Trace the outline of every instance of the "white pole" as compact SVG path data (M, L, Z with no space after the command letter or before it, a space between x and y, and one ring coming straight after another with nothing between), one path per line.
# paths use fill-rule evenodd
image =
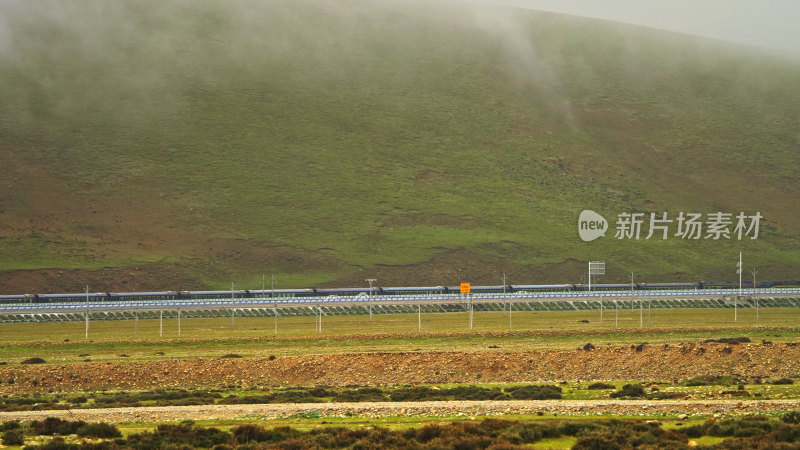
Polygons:
M591 277L592 273L591 266L591 262L589 262L588 279L588 291L591 292Z
M181 334L181 310L179 309L177 310L178 326L178 335L180 338Z
M469 301L468 306L469 304L469 329L472 330L473 328L473 308L471 295L468 300ZM471 294L467 294L468 296Z
M232 321L231 323L232 329L235 325L235 313L234 302L235 304L234 295L235 283L231 281L231 317Z
M740 250L740 256L738 264L738 267L737 271L739 275L739 291L737 296L735 296L734 303L735 316L734 320L737 321L738 319L738 298L741 294L742 288L742 253Z
M509 318L509 329L511 329L513 328L512 319L512 312L513 302L509 302L508 316Z
M135 311L135 338L138 338L138 311Z
M377 282L377 279L371 278L369 279L364 280L368 282L369 282L369 287L368 300L369 320L372 321L372 303L371 299L372 295L372 290L373 282Z
M619 312L618 301L616 300L614 300L615 306L615 327L618 328L619 328L618 323Z
M275 298L274 303L274 327L275 335L279 334L278 333L278 317L277 302L277 298L274 297L274 291L275 279L274 275L271 275L271 297Z
M503 314L505 317L506 313L506 309L507 299L505 296L506 292L506 274L504 273L502 274L503 280L503 295L504 293L503 302Z
M752 268L753 280L753 292L755 296L756 302L756 321L758 324L759 320L759 300L758 293L756 289L756 272L757 274L756 268Z
M88 339L89 325L89 288L87 284L86 289L86 303L85 324L85 338Z
M160 310L160 337L163 337L163 310Z
M418 330L421 331L421 304L422 303L418 304Z
M631 272L631 305L630 303L631 308L631 312L633 312L634 308L634 298L633 294L634 286L634 274L635 273Z

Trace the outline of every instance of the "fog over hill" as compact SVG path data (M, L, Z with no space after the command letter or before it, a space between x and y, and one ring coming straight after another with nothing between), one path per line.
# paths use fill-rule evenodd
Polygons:
M503 272L511 283L582 283L587 260L607 260L607 282L627 280L633 270L642 281L733 281L739 251L744 251L747 271L757 266L759 279L800 279L798 166L800 153L800 60L792 56L635 26L507 7L449 2L339 0L331 1L239 1L0 2L0 255L0 293L100 290L182 289L231 286L260 287L262 275L276 274L280 286L363 285L365 278L378 278L381 285L452 285L462 281L499 284ZM739 214L762 215L758 238L686 239L676 235L678 213L721 213ZM578 214L590 208L610 222L604 238L583 243L577 231ZM615 237L619 214L642 213L647 219L639 240ZM652 212L672 219L668 239L646 238Z

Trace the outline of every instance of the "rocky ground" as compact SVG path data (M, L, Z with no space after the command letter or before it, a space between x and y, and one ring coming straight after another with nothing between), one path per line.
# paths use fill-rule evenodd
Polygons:
M121 423L134 422L159 422L189 419L198 420L217 420L243 418L266 419L285 418L294 415L317 413L321 416L343 417L353 415L371 418L390 416L480 416L534 414L539 413L565 415L632 415L653 416L661 414L690 417L697 415L731 415L792 410L800 408L800 400L759 400L755 401L719 400L700 401L682 400L649 401L645 400L542 400L532 401L516 400L512 401L452 401L430 402L387 402L225 405L148 407L72 410L7 412L0 412L0 422L11 420L40 420L47 417L58 417L62 419Z
M0 394L17 394L45 391L149 390L157 388L221 388L226 387L259 388L281 386L303 386L396 385L426 383L506 383L604 380L629 380L674 382L700 375L737 375L749 378L800 377L800 346L793 343L759 344L726 344L704 343L649 346L600 347L595 349L545 350L510 352L494 349L472 352L417 352L328 354L270 358L231 358L151 361L145 362L87 362L68 364L8 365L0 367Z

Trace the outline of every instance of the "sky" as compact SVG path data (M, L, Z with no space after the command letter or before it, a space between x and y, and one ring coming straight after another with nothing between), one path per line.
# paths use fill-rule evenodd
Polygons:
M650 27L751 45L800 53L800 1L796 0L466 0L478 3L497 4L590 17Z

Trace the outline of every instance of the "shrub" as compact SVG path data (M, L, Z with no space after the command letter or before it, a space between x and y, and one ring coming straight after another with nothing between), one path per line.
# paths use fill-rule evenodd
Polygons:
M41 421L32 421L29 426L30 432L33 435L56 435L54 434L64 435L75 434L77 430L86 424L84 421L67 421L57 418L49 417Z
M111 438L123 437L121 433L114 425L106 423L89 423L77 429L76 434L82 437Z
M163 424L158 426L154 432L147 432L129 436L127 440L130 446L137 448L163 448L167 446L186 446L202 448L209 448L218 445L231 443L233 437L230 433L214 428L197 428L186 425L177 425Z
M738 384L737 381L738 381L735 377L727 375L720 376L706 375L701 375L686 380L682 384L686 386L698 386L729 385L733 385Z
M0 431L6 431L10 430L19 429L21 426L20 422L16 420L12 420L2 423L0 426Z
M19 363L21 364L41 364L46 362L44 359L36 357L32 358L29 358L24 360Z
M303 433L290 427L278 427L268 430L258 425L248 424L236 427L232 431L233 436L237 443L244 444L254 442L279 442L300 437Z
M360 389L343 391L335 397L334 401L343 402L352 402L375 401L385 401L386 397L380 388L365 387Z
M596 347L591 343L587 343L583 347L582 346L583 350L590 351L595 349Z
M782 415L780 418L784 423L793 424L800 424L800 411L794 410L796 411L790 411Z
M771 380L767 383L774 385L790 385L794 383L792 379L788 378L780 378L775 380Z
M417 386L416 387L404 388L399 388L390 393L390 397L392 401L437 401L446 400L447 398L441 390L435 390L429 387Z
M476 386L458 386L452 388L439 390L443 395L454 400L494 400L506 398L508 397L498 388L490 389ZM436 393L435 389L433 392Z
M19 446L24 445L24 437L21 429L12 429L5 432L2 436L1 440L3 445L8 446Z
M637 384L627 384L622 387L622 389L611 393L610 396L611 398L634 397L643 397L645 394L644 389L641 385Z
M521 400L535 400L558 399L562 399L562 390L559 386L543 385L526 385L507 388L505 389L510 395L512 399Z
M242 358L242 356L241 355L230 353L232 354L227 354L222 356L221 358Z
M589 385L588 388L590 390L596 390L613 389L616 387L615 385L602 382L597 382Z

